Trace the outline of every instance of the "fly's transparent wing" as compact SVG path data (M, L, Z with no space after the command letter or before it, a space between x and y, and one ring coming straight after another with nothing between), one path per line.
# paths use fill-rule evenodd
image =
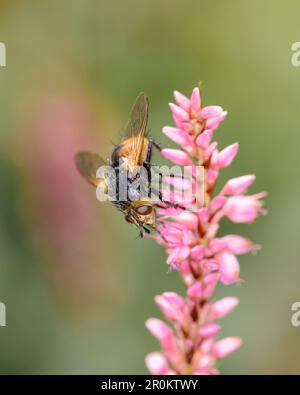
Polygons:
M130 117L125 129L125 138L137 136L145 136L147 130L148 116L148 112L149 104L147 96L143 92L140 93L135 102L131 111Z
M96 187L102 182L106 180L96 177L97 171L100 166L107 166L106 161L97 154L88 152L78 152L75 157L75 163L78 170L81 175L91 184Z

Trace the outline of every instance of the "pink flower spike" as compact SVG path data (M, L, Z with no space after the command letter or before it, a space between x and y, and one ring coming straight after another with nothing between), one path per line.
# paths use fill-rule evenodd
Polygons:
M223 358L237 349L242 344L238 337L230 337L216 341L221 325L216 321L226 316L238 305L239 301L236 297L225 297L215 301L214 293L219 282L227 285L239 282L240 267L237 255L252 251L256 248L251 241L241 236L232 234L226 235L226 225L224 229L221 220L225 217L235 223L249 223L266 212L263 205L264 192L251 195L244 195L255 179L255 175L251 174L233 178L225 182L220 192L214 187L220 184L219 178L222 169L229 166L238 152L238 142L219 151L218 142L213 140L214 132L227 115L221 106L211 106L201 107L200 89L196 87L189 98L174 90L175 104L169 104L176 127L163 127L163 133L179 146L175 149L162 149L162 156L183 167L186 177L182 178L173 165L173 175L164 174L161 186L157 187L161 193L160 200L156 193L152 200L156 205L157 233L147 235L165 248L169 270L176 269L184 285L185 293L181 296L173 292L165 292L155 297L155 301L169 323L170 327L162 321L152 318L146 322L147 329L160 341L161 353L150 353L145 360L151 373L167 375L205 375L220 374L216 368L217 358Z
M213 337L220 331L221 327L219 324L213 323L209 323L211 324L206 324L201 327L199 333L200 336L203 337L207 338L209 337Z
M244 175L246 176L242 176L231 179L226 183L222 190L221 194L236 195L242 194L255 180L255 175Z
M167 375L169 371L170 370L166 359L162 353L158 352L152 352L146 356L145 362L148 369L152 375Z
M171 110L175 120L176 121L182 122L187 121L189 120L189 116L187 112L185 110L178 106L172 103L169 103L169 106Z
M162 130L164 134L174 142L179 145L181 146L185 146L191 143L191 142L190 138L186 132L178 128L165 126Z
M240 269L239 263L235 256L235 255L232 254L227 252L219 253L217 258L220 265L220 277L222 282L226 285L232 284L238 281L239 277Z
M208 119L206 123L206 127L207 129L211 129L213 130L217 129L220 124L225 118L227 116L227 112L225 111L223 111L220 115L212 118Z
M197 281L198 282L196 282L188 288L187 293L190 298L195 299L200 299L202 296L202 287L201 283Z
M189 156L183 151L176 149L163 149L161 152L162 156L177 164L182 166L186 165L190 165L193 163L192 162Z
M206 150L211 142L213 135L213 130L209 129L206 129L197 137L196 142L197 145L204 150Z
M201 100L200 91L198 87L197 87L193 89L191 97L191 108L196 112L200 111L201 104Z
M201 118L206 119L207 119L219 116L223 111L222 107L218 106L205 106L201 111Z
M214 163L211 164L216 167L218 169L228 167L231 163L236 155L238 151L239 146L238 142L233 144L220 151L214 160Z
M216 358L222 358L227 356L235 351L240 347L242 343L240 338L236 337L230 337L220 340L216 343L215 344L213 348L213 356Z
M166 292L161 295L159 295L155 297L155 301L165 316L168 320L173 321L180 323L184 322L183 321L183 313L184 305L185 303L183 298L175 293L171 292Z
M190 108L190 101L186 96L181 93L177 91L174 91L174 97L176 102L178 106L182 108L186 111L189 112Z
M211 318L212 320L225 317L227 315L238 305L239 301L236 297L224 297L213 304L211 310Z

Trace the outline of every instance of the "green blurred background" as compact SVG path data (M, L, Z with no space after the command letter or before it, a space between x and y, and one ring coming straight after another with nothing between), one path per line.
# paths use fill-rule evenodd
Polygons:
M73 162L73 153L80 149L91 149L108 157L122 129L135 96L143 89L151 99L150 126L153 136L164 145L172 146L161 134L161 127L172 123L167 104L171 99L174 88L188 95L199 79L204 81L203 99L206 104L220 104L230 113L216 134L221 147L240 141L240 152L232 166L224 172L222 179L255 172L257 180L251 191L267 190L269 214L252 225L239 226L224 222L223 232L242 233L264 247L255 257L249 255L240 257L242 286L218 287L218 295L237 295L241 301L236 311L223 321L222 335L240 335L245 343L240 350L220 363L222 373L300 373L300 329L291 325L291 303L300 300L299 221L299 192L300 69L291 65L291 44L300 40L299 19L300 5L298 0L283 1L259 0L195 1L189 0L141 1L59 0L33 1L1 0L0 5L0 39L7 47L7 68L0 68L0 299L7 306L7 326L0 328L0 373L64 373L123 374L146 373L144 358L147 352L158 349L158 345L144 327L144 320L151 316L162 317L152 298L165 290L183 291L177 272L167 273L164 250L151 240L138 240L136 229L127 224L116 210L107 203L97 203L93 189L76 174Z

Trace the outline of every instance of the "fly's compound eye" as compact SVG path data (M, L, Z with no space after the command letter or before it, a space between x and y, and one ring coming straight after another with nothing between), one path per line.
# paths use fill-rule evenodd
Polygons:
M149 205L142 205L138 207L135 210L138 214L143 215L148 215L152 213L153 209L153 207Z

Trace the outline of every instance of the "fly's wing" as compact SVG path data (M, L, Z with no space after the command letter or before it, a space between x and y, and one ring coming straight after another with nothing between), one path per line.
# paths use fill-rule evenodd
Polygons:
M104 159L97 154L88 152L78 152L75 157L75 163L78 170L81 175L91 184L97 188L101 183L108 184L104 178L97 178L97 171L100 166L108 166Z
M148 113L149 104L147 96L143 92L140 93L135 102L131 111L130 117L125 129L125 136L124 140L130 139L132 150L130 157L135 165L141 164L140 159L143 151L145 138L147 133Z

